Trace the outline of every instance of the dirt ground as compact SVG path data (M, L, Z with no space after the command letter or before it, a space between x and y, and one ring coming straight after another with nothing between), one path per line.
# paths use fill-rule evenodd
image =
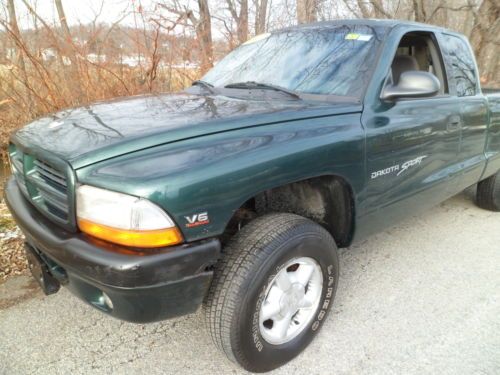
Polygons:
M498 375L500 371L500 215L479 209L472 203L472 192L467 192L451 199L426 213L410 219L353 247L340 251L341 271L338 293L331 312L317 338L300 356L274 373L279 374L467 374ZM214 347L204 328L200 313L164 322L146 325L135 325L114 320L84 304L64 290L53 296L44 297L28 276L15 276L0 285L0 374L244 374L242 370L227 360Z

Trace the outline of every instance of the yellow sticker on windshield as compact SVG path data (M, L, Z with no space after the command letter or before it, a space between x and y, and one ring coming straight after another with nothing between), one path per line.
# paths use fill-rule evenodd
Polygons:
M266 39L272 34L270 33L265 33L256 36L250 39L241 45L247 45L255 43L264 39Z
M357 40L360 36L360 34L350 33L346 35L345 39L348 40Z
M365 41L369 41L372 37L372 35L366 34L349 33L345 36L345 40L352 40Z

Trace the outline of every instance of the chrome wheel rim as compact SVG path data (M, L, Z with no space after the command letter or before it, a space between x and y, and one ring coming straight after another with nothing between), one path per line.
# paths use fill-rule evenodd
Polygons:
M302 332L313 319L320 302L323 286L323 277L320 265L313 259L308 257L294 258L287 262L274 277L266 289L264 298L259 313L259 325L261 335L266 342L275 345L279 345L289 342Z

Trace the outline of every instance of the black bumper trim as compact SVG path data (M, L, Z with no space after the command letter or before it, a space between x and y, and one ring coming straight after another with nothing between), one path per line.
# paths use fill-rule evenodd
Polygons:
M196 312L203 301L212 279L212 273L207 272L176 281L154 286L134 288L120 288L95 284L79 278L76 274L69 274L69 282L65 285L73 294L92 306L107 314L119 319L135 323L146 323L164 320ZM102 298L104 292L109 296L113 304L112 309L105 305Z

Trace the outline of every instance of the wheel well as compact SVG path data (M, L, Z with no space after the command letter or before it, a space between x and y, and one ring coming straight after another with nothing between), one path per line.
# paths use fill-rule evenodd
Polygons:
M354 202L352 188L343 178L336 176L321 176L281 186L262 192L248 200L235 212L226 229L224 238L228 238L238 231L241 227L257 216L272 212L283 212L294 213L308 218L325 227L333 236L339 247L346 247L351 243L354 227Z

